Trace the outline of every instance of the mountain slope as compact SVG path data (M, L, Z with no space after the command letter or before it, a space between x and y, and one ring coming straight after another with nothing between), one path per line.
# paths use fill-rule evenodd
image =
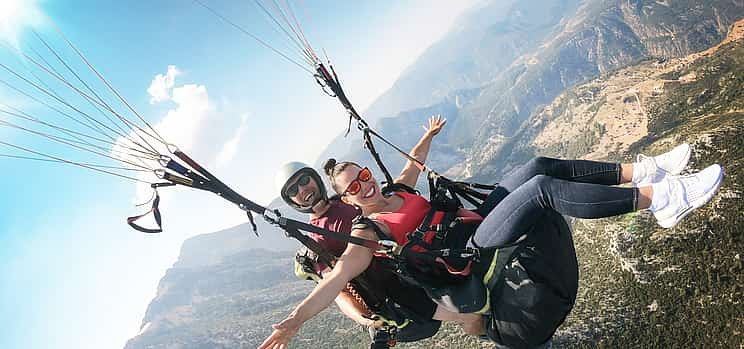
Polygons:
M264 250L249 250L234 254L214 265L185 267L180 263L169 270L160 282L157 297L150 303L140 333L128 341L126 348L255 348L271 333L271 324L281 321L296 303L310 291L312 286L310 282L298 280L293 273L293 253L288 251L280 252L271 252ZM333 324L331 331L346 331L353 334L354 325L336 312L327 310L309 323L298 339L310 345L320 345L328 342L314 334L328 330L329 325ZM339 347L346 347L360 338L346 335L338 335L335 340ZM364 334L360 331L355 331L359 336Z
M449 121L446 134L439 137L431 160L439 165L432 168L455 177L473 177L477 180L489 182L498 177L502 164L499 159L502 147L510 141L535 111L551 101L567 88L605 73L647 59L667 59L689 54L713 46L724 38L734 20L744 15L744 3L729 0L664 2L658 1L555 1L545 2L486 2L483 8L499 12L473 11L464 15L457 23L467 23L472 18L476 30L460 29L456 25L452 33L436 44L416 61L391 89L374 104L386 106L370 108L374 118L381 118L376 128L381 134L392 139L397 137L403 149L415 142L418 136L398 137L402 130L418 130L423 121L433 113L444 112ZM318 164L330 156L369 163L357 134L352 134L350 139L334 141L321 156ZM454 51L468 63L467 73L459 70L459 64L437 65L436 52L448 58ZM399 170L400 156L385 146L378 146L378 150L387 161L397 162L396 166L389 166L394 173ZM447 88L436 81L444 75L452 82ZM456 51L468 44L468 51ZM470 35L459 35L462 30Z
M726 175L721 191L711 203L690 216L674 229L665 230L658 227L652 216L644 212L601 220L574 220L575 238L581 269L580 292L576 307L562 329L573 336L558 338L558 343L574 347L737 347L744 343L744 306L740 301L744 295L741 255L744 244L742 193L744 182L742 138L744 131L744 21L738 23L723 43L706 51L675 60L649 61L609 74L565 92L552 103L531 117L528 124L508 146L510 155L501 160L514 163L528 154L632 161L632 155L639 153L654 154L663 152L682 142L690 142L694 150L690 170L700 169L713 163L722 164Z
M484 178L495 175L494 170L499 164L494 158L501 146L521 128L529 116L539 107L549 102L566 88L609 71L624 67L650 57L672 58L698 51L714 45L723 39L734 20L744 15L744 5L729 1L706 1L705 7L701 1L668 2L648 1L606 1L585 3L575 17L566 23L561 33L548 41L535 54L523 56L514 63L499 82L484 89L480 97L463 110L464 117L470 121L461 133L476 131L468 160L473 175Z
M579 0L544 0L536 7L534 1L518 1L512 0L496 1L491 0L482 2L462 15L442 39L431 46L404 71L391 88L373 102L362 114L373 126L381 119L394 117L403 112L440 105L454 98L458 90L476 90L492 81L518 57L537 48L565 19L571 17L577 6ZM361 159L351 154L346 156L349 149L361 149L358 134L353 134L348 138L338 135L320 156L319 162L329 157L349 157ZM455 115L447 114L448 118L453 119ZM398 133L386 131L385 135ZM420 129L417 122L415 129Z

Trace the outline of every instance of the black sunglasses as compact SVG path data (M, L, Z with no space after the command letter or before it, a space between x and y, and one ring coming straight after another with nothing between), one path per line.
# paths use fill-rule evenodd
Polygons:
M311 178L308 174L303 174L298 180L287 188L286 191L287 196L292 197L296 196L298 193L300 185L301 186L307 185L310 182Z

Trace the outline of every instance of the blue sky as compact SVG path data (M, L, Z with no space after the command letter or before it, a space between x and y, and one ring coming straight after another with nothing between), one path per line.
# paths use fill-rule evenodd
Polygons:
M3 0L0 8L0 31L6 43L15 41L23 48L32 38L28 28L33 25L44 35L54 37L52 23L60 28L148 121L162 128L183 147L241 193L263 204L274 198L273 177L280 164L294 159L312 163L329 140L345 128L345 116L337 102L321 93L312 78L222 22L192 1L58 1ZM123 219L142 210L133 206L143 196L131 182L73 167L0 158L3 179L0 183L0 305L0 348L119 348L136 333L149 300L155 295L158 280L177 258L182 240L197 234L216 231L245 221L240 211L212 195L179 189L162 194L166 233L151 237L128 229ZM296 7L315 49L324 48L331 57L353 102L362 110L388 88L403 69L448 28L456 16L468 6L469 2L389 1L344 2L306 1ZM247 28L281 48L281 44L251 1L212 1L211 6L235 19ZM0 126L0 140L16 142L70 156L79 155L64 148L45 145ZM164 100L153 103L149 88L158 74L167 79L168 66L175 66ZM0 101L43 116L49 111L21 100L0 85ZM0 63L17 64L16 56L0 48ZM1 147L0 153L14 153Z

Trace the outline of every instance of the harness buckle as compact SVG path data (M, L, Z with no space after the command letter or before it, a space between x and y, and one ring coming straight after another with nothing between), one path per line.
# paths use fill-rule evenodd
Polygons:
M279 209L269 210L268 209L263 213L262 217L263 215L264 220L271 224L275 225L279 225L280 220L283 216L281 214L278 210ZM248 208L241 204L240 208L245 211L248 212Z
M476 248L473 248L467 247L464 252L460 254L460 257L469 259L475 262L479 262L480 260L480 250Z
M379 240L378 243L382 249L375 252L377 252L377 253L397 255L396 256L400 255L402 248L395 241L389 240Z
M435 240L444 241L446 238L448 233L448 229L442 224L438 224L432 227L435 232L436 232L434 238Z
M409 240L414 241L414 240L419 241L423 240L424 237L426 233L427 232L423 230L421 226L420 226L413 232L409 233Z

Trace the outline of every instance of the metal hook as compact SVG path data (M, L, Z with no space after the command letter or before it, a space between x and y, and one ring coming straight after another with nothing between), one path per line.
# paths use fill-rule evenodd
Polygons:
M168 166L168 163L173 159L169 156L165 155L160 155L158 161L161 166L166 167Z
M171 154L173 154L179 150L177 146L171 143L167 143L166 146L168 150Z
M162 169L156 169L152 172L160 179L165 179L166 171Z

